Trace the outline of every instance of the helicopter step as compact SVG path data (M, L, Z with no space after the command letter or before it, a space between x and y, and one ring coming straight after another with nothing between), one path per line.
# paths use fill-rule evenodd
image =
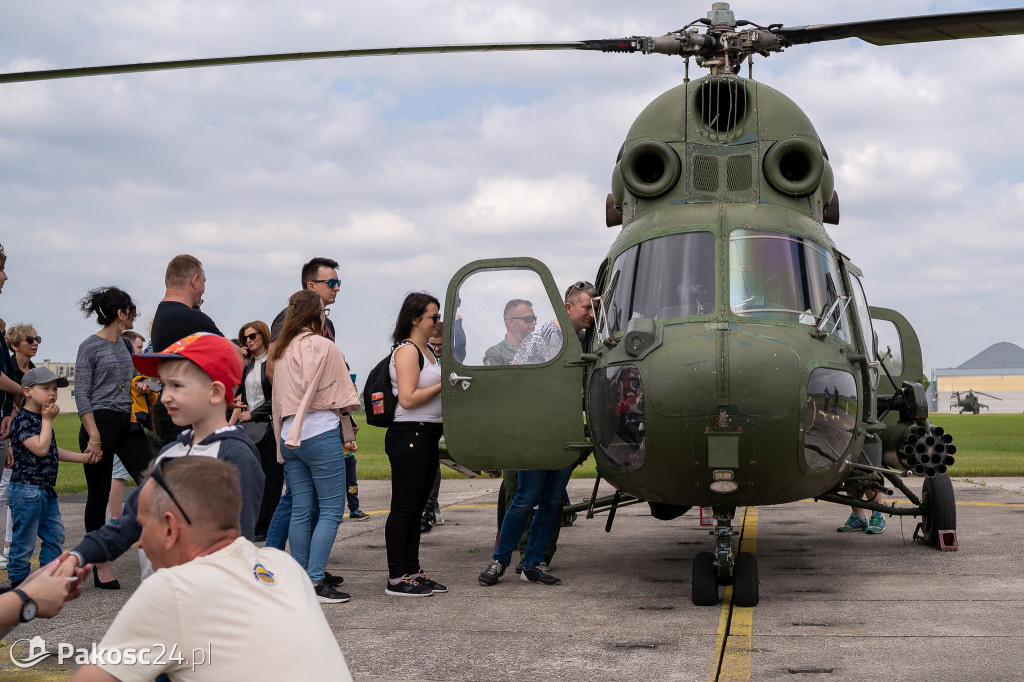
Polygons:
M758 569L756 556L749 552L733 552L733 539L736 534L732 527L732 522L735 515L735 507L713 509L717 528L711 532L716 538L716 553L706 552L698 553L693 561L691 599L695 606L715 606L719 601L719 587L733 585L732 601L734 605L744 607L755 607L759 600Z

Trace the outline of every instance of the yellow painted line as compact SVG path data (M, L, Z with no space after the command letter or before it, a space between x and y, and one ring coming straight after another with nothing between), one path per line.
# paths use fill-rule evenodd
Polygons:
M710 680L714 682L729 681L746 681L750 679L750 662L753 608L733 606L732 601L733 588L730 586L725 589L716 640L715 656L712 665ZM746 507L740 526L740 538L739 551L756 553L757 527L757 507Z
M497 504L480 504L478 505L454 505L442 506L442 509L477 509L496 508ZM375 515L388 514L391 509L371 510L364 510L364 512L369 515Z
M967 506L998 507L1024 508L1024 503L1008 503L986 502L964 501L957 501L955 506ZM909 500L890 500L885 503L888 504L913 505ZM811 497L794 502L797 503L813 503L815 502ZM783 505L774 505L778 507ZM846 505L837 505L841 507ZM793 504L791 503L783 503L786 504ZM822 501L828 504L828 502Z

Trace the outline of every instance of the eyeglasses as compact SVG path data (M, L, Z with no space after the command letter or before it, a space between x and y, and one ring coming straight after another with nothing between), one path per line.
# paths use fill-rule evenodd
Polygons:
M435 324L439 322L440 321L442 316L439 312L435 314L430 316L425 316L428 318L426 319L431 319Z
M162 463L166 460L162 460L150 471L150 476L164 491L170 498L181 513L188 525L192 525L191 520L171 490L162 472Z
M585 281L577 281L573 286L573 288L578 289L586 289L592 287L593 285Z
M341 279L327 279L323 280L311 280L312 282L317 283L322 283L327 284L328 287L332 289L336 288L340 288L341 283Z
M28 344L39 343L42 341L42 337L37 335L38 336L28 336L24 337L24 341L30 343Z
M535 323L538 319L536 315L530 315L526 316L512 316L507 319L521 320L529 324Z
M259 336L261 336L257 333L251 333L253 334L248 334L244 335L244 339L248 341L250 341L254 340Z

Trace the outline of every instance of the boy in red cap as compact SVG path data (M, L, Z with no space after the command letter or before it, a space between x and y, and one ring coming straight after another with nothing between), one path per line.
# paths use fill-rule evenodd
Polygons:
M214 334L197 333L177 341L158 353L133 354L133 363L139 372L148 376L159 376L164 387L160 398L176 426L188 426L174 442L164 447L157 459L182 456L209 456L234 464L239 470L242 492L242 507L240 515L240 532L250 541L254 540L255 524L263 492L264 478L256 448L240 427L227 425L227 407L234 401L233 391L241 381L241 360L230 341ZM127 499L123 516L87 534L62 564L62 570L69 577L72 569L87 564L114 560L130 548L140 537L141 528L136 519L140 486Z

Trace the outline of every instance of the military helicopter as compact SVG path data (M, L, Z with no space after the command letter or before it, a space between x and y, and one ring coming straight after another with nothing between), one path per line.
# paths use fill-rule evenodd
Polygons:
M928 422L920 343L908 319L894 310L868 306L861 282L863 273L835 244L824 226L839 223L839 199L825 147L808 117L784 94L752 79L751 60L807 43L856 37L878 46L1024 33L1024 10L1004 10L798 27L737 21L728 3L714 3L707 16L662 36L547 43L424 46L246 56L0 74L0 83L233 64L348 57L483 51L572 50L675 55L711 72L661 94L638 115L615 161L606 209L608 226L622 226L595 276L599 308L596 326L581 339L566 333L560 353L541 365L485 366L481 358L503 336L502 309L512 299L528 302L534 313L521 316L571 326L549 269L533 258L490 259L469 264L454 274L445 301L446 335L442 360L447 447L458 463L473 469L562 468L592 453L600 476L617 490L612 497L587 501L586 512L609 511L609 529L617 507L645 501L657 519L674 519L693 507L711 507L715 519L714 552L700 552L693 561L692 601L699 606L718 603L720 586L733 585L733 603L753 607L759 600L757 559L737 550L733 522L737 508L813 499L920 518L924 543L945 548L955 542L956 514L952 484L945 472L956 454L951 435ZM910 505L888 506L858 499L867 490L903 493ZM926 476L919 495L903 480L908 472Z
M951 397L950 410L959 408L959 413L962 414L966 411L975 414L979 414L981 409L989 409L989 406L981 403L978 397L979 395L998 400L1003 400L1001 398L971 389L961 396L959 391L954 392Z

